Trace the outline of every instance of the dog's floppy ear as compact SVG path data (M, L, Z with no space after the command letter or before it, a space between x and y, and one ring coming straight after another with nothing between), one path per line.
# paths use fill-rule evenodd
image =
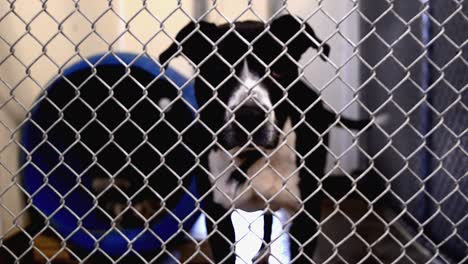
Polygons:
M272 22L270 29L271 33L284 43L288 43L288 53L292 55L297 60L299 60L303 53L309 48L317 49L320 53L320 57L324 60L329 56L330 50L330 46L318 38L309 24L298 17L294 17L291 15L283 15ZM302 32L298 34L299 30Z
M172 43L159 57L160 64L163 64L174 57L183 54L195 64L197 65L212 52L214 44L212 44L218 37L218 27L214 24L202 21L197 23L191 22L179 31L176 37L176 42Z

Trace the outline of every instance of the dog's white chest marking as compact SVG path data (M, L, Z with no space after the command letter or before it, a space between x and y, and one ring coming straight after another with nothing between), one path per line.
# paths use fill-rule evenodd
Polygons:
M299 178L299 171L297 167L297 157L295 153L296 134L290 131L292 126L290 118L285 123L283 131L287 136L281 136L278 147L273 150L266 151L270 158L264 157L257 160L247 171L247 178L246 182L240 185L237 181L230 179L231 174L235 171L236 166L239 168L243 161L241 158L234 157L222 150L211 151L208 156L211 175L210 179L215 188L213 192L214 197L214 201L220 204L226 208L230 208L233 204L236 208L248 211L252 211L264 209L268 206L273 210L283 208L293 212L299 209L300 205Z

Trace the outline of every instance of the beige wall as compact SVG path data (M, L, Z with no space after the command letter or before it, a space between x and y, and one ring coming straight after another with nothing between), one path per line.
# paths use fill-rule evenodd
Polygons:
M131 34L126 33L118 42L118 49L137 53L146 52L155 59L170 43L180 29L193 19L195 7L194 4L201 1L184 0L179 7L176 0L168 0L148 1L147 8L142 11L142 6L141 1L128 1L123 0L118 1L119 9L119 13L125 20L129 22L129 30ZM170 65L186 76L190 75L193 72L189 65L182 60L177 59L175 63ZM157 18L155 19L149 14L151 13Z
M247 20L266 20L270 17L269 6L269 2L273 1L264 0L250 1L252 2L250 6L247 0L238 0L234 1L230 0L221 0L217 1L215 5L209 3L208 8L212 9L209 16L208 15L208 20L220 24L226 23L238 20L238 21Z

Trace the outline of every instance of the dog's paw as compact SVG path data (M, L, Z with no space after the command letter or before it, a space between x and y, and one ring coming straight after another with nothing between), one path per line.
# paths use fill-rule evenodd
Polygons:
M269 246L265 246L267 247L264 247L260 250L259 251L256 255L252 260L253 263L260 264L267 264L271 253L271 250Z
M384 113L380 114L377 114L375 118L375 124L381 126L385 126L389 124L391 120L391 117L389 113Z

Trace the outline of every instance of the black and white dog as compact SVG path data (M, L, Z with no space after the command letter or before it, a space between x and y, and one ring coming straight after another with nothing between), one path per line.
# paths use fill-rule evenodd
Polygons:
M195 81L195 92L199 107L199 125L192 136L192 144L201 158L198 173L201 194L205 194L203 202L210 242L216 263L235 263L234 246L235 241L234 230L230 215L235 208L251 211L262 210L266 213L265 242L269 243L271 228L271 212L281 208L288 210L292 218L290 233L291 257L293 262L309 263L312 258L317 236L317 224L320 219L320 192L318 184L324 172L329 127L337 124L353 129L361 129L371 124L369 120L353 121L336 115L325 109L316 92L300 80L297 62L308 48L318 49L318 55L325 61L331 48L317 37L310 26L294 16L284 15L267 24L251 21L237 22L233 24L216 25L208 22L191 23L184 27L176 36L177 43L172 44L160 57L160 62L167 66L169 60L182 54L200 70Z

